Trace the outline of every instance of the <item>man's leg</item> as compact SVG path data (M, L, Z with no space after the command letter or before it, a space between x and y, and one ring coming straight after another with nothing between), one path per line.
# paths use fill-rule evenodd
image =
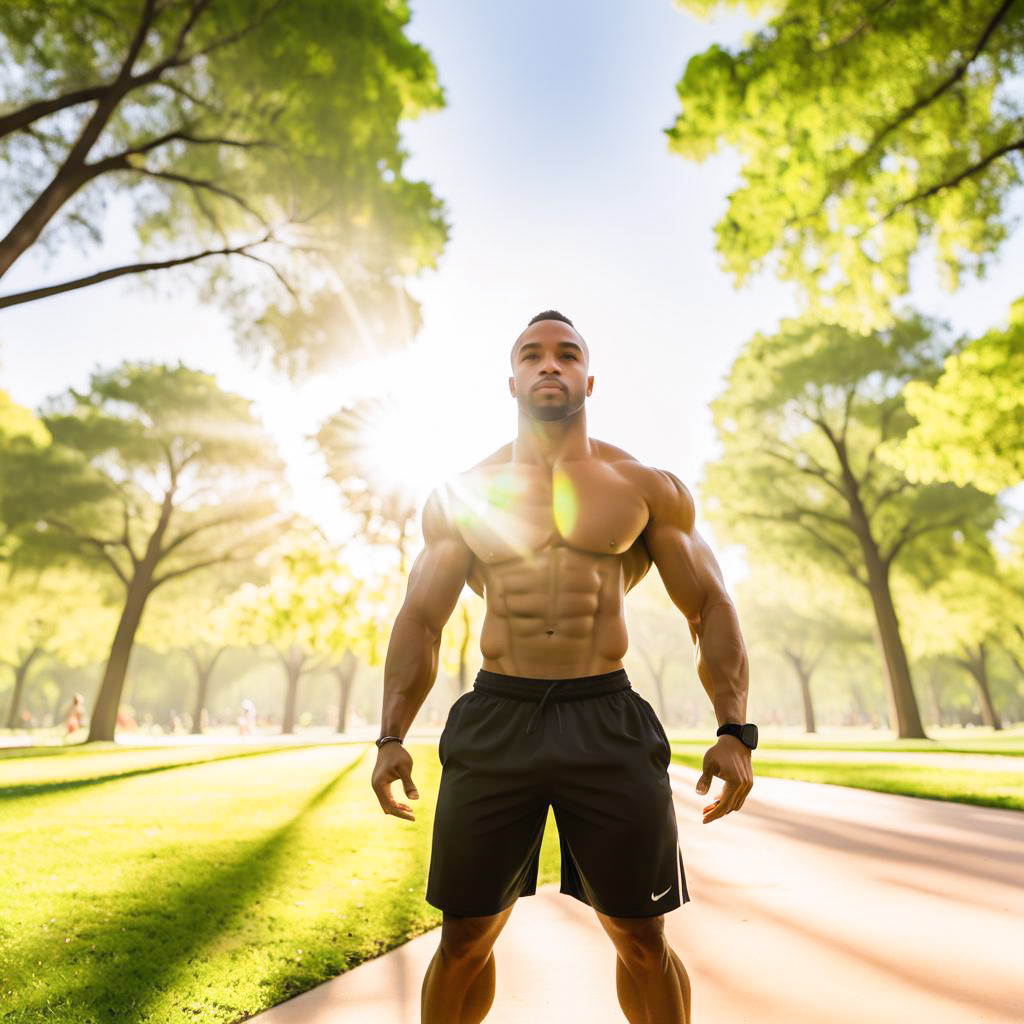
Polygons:
M599 920L617 949L616 986L621 1008L630 1024L690 1024L690 981L683 965L664 937L664 915L642 918L615 918L596 912Z
M421 1024L481 1024L493 1002L495 989L495 965L492 947L512 911L510 907L496 915L475 917L454 917L444 914L440 945L427 970L423 983L421 1003Z

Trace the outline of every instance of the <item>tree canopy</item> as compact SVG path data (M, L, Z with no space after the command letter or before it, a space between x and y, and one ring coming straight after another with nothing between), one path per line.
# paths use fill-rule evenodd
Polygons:
M870 596L902 735L923 735L890 586L893 565L920 579L953 548L957 532L981 544L1000 513L994 498L973 488L944 483L917 485L878 456L882 443L903 436L913 424L901 392L909 380L932 381L939 374L947 345L938 326L918 316L898 321L892 328L866 336L807 317L783 321L775 335L756 334L733 363L725 391L711 405L724 452L721 458L707 467L703 485L704 511L724 538L745 544L757 560L770 562L795 578L815 568L848 580Z
M1012 306L1009 326L991 331L945 359L945 371L934 386L918 382L908 383L905 394L908 411L918 421L903 441L882 453L882 457L905 469L910 478L919 481L950 480L961 485L970 483L995 495L1024 479L1024 297Z
M691 59L676 89L683 109L667 132L673 150L698 161L727 146L742 158L741 182L716 228L718 251L737 282L771 262L781 278L799 284L812 308L862 331L892 323L891 299L907 292L910 260L926 239L932 240L947 285L955 288L965 270L981 273L993 260L1010 227L1008 200L1024 169L1024 102L1015 79L1024 67L1024 6L1014 0L967 0L954 4L931 0L910 4L857 0L836 5L799 0L744 3L765 22L736 54L716 44ZM685 8L705 16L720 4L711 0L676 0Z
M90 738L111 739L128 659L149 596L167 583L223 563L248 558L274 540L282 528L283 468L272 443L245 399L220 388L212 376L184 366L128 362L110 371L95 371L87 391L70 390L45 407L42 417L54 443L14 453L5 504L7 523L19 540L15 558L21 564L52 564L66 559L103 571L120 597L122 609L91 726Z
M434 264L448 233L441 204L425 183L405 179L399 121L444 104L430 54L403 34L410 12L404 0L109 0L101 4L17 2L0 5L0 155L6 197L0 223L0 277L34 245L52 251L71 242L90 248L103 240L103 210L114 194L130 201L142 254L120 266L0 297L0 308L142 272L186 267L205 298L219 301L230 313L241 344L272 353L278 365L296 373L322 366L339 356L403 344L413 336L419 309L406 291L402 279Z

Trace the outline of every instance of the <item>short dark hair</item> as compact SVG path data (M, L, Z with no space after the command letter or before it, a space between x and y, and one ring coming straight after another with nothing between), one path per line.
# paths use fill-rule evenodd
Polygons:
M524 331L537 322L545 320L556 320L564 323L573 328L579 337L582 344L586 361L589 362L589 351L585 341L579 333L572 321L558 310L549 309L535 315L528 323ZM510 361L512 361L514 370L514 357L519 338L517 338L510 354Z
M549 309L534 316L529 322L527 326L530 326L542 320L556 320L561 321L575 328L573 322L567 317L559 311Z

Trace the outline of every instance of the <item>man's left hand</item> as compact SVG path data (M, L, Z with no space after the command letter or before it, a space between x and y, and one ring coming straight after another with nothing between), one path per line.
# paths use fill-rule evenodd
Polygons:
M696 786L696 792L702 795L708 793L712 777L716 776L724 780L725 785L719 798L703 808L703 823L706 824L732 811L740 809L753 784L750 749L737 738L723 735L705 754L703 762L703 772Z

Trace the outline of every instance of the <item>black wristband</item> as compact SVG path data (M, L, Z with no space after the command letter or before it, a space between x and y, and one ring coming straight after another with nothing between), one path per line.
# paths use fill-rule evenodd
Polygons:
M401 745L402 741L401 738L396 736L383 736L374 741L378 749L385 743L389 741L398 741Z

